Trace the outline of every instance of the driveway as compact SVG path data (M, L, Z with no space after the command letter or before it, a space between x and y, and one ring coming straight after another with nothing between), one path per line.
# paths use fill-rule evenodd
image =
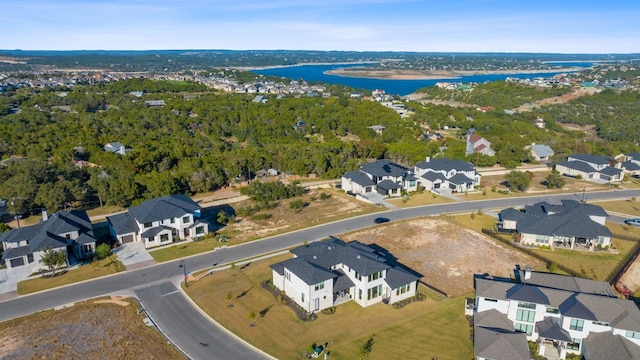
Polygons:
M17 290L17 283L28 278L29 274L22 274L19 272L15 271L11 273L11 276L8 276L8 269L2 269L0 272L0 301L3 300L3 295L13 297L13 295Z
M129 270L149 265L155 264L155 261L147 251L142 242L133 242L124 244L113 250L118 259L123 263L128 270Z

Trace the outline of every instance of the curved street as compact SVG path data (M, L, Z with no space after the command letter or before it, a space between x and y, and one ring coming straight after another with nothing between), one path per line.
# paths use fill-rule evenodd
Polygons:
M0 321L6 320L44 310L96 297L114 294L134 295L140 300L147 312L166 336L180 349L192 359L261 359L269 356L248 346L213 323L195 307L174 284L182 279L183 269L179 267L180 259L139 269L128 271L51 290L15 298L0 303ZM441 204L392 210L356 217L276 236L182 259L191 272L209 268L221 264L231 263L290 248L303 243L317 241L330 236L372 226L374 218L383 215L393 221L441 214L506 208L544 201L556 202L562 199L581 200L576 194L547 195ZM586 194L586 201L625 198L640 196L640 190L613 190ZM611 217L614 222L622 221L620 217Z

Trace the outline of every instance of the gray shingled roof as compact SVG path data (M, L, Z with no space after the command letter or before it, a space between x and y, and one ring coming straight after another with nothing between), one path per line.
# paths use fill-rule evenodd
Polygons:
M447 180L451 183L458 185L462 184L473 183L473 180L462 173L458 173L456 174Z
M609 332L605 332L597 333L591 332L587 338L583 341L583 353L588 354L591 360L607 360L611 359L622 360L640 360L640 346L627 339L620 335L614 335Z
M530 360L530 354L526 334L497 329L490 329L477 326L474 330L474 350L475 356L495 360Z
M632 152L625 155L630 159L635 160L640 160L640 152Z
M386 273L385 281L391 289L396 289L402 286L419 280L419 277L415 275L400 267L394 267L387 270L387 275Z
M394 163L388 160L377 160L377 161L360 165L360 170L367 173L378 177L389 176L398 177L403 176L408 173L408 169L404 167Z
M613 176L621 174L623 171L622 169L616 168L609 166L606 167L600 170L600 173L611 176Z
M128 212L123 213L107 217L107 220L116 233L116 234L121 235L125 234L134 233L138 231L138 226L135 221L134 217Z
M66 246L68 241L62 234L76 231L86 236L79 240L86 243L95 241L92 227L88 216L84 210L67 211L59 212L49 216L47 220L34 225L11 230L0 235L0 242L16 243L21 241L28 240L29 242L28 246L29 252L24 253L24 249L15 252L9 251L3 254L3 259L8 259L43 250L56 249Z
M630 171L636 171L640 170L640 165L633 161L627 161L622 163L622 167L627 170ZM640 161L640 158L636 158L639 159Z
M141 233L141 237L146 238L151 238L163 231L170 231L174 230L170 227L164 225L160 225L160 226L153 227Z
M390 180L383 180L376 185L377 187L383 190L387 190L398 189L402 188L402 186Z
M506 315L501 313L498 310L492 309L481 312L475 313L473 317L474 326L481 326L486 328L501 329L510 331L514 331L514 323L508 319Z
M317 265L300 258L292 258L283 262L282 264L284 268L288 269L308 285L315 284L338 277L338 274L335 273Z
M441 180L442 182L446 181L446 177L441 173L437 172L433 172L429 171L422 175L422 179L423 178L432 182L434 182L438 180Z
M357 171L353 171L343 174L343 178L349 179L355 183L359 185L364 187L367 186L372 186L376 184L364 173L358 170Z
M569 332L561 327L554 319L560 320L559 318L547 317L542 321L540 321L535 324L536 330L539 336L549 339L559 340L568 342L572 342L572 338Z
M573 158L578 160L587 162L600 165L609 165L609 161L608 159L604 157L599 155L585 154L574 154L570 156L569 157L569 158Z
M538 144L531 146L531 150L539 157L542 158L554 155L554 152L549 146L545 145Z
M557 163L557 165L559 165L572 169L586 173L595 173L598 171L590 165L584 162L580 161L562 161Z
M431 169L435 171L445 171L447 172L451 170L464 171L475 171L475 167L471 164L465 161L445 158L439 158L435 159L431 159L428 161L420 162L414 166L421 169Z
M182 194L171 195L153 199L144 202L137 206L131 207L129 211L139 223L145 223L167 219L180 217L187 214L191 214L195 211L200 209L200 206L187 196Z
M550 306L559 308L560 312L563 316L610 323L612 327L633 331L640 331L640 311L633 302L616 298L591 294L584 294L563 290L552 289L540 287L534 285L518 284L496 280L475 278L476 296L501 300L520 300L532 302L536 302L535 298L523 299L520 295L525 294L518 288L525 287L536 288L549 300L545 302ZM517 294L517 299L512 299L509 294Z
M336 273L338 273L338 277L334 279L333 288L333 292L338 292L349 289L355 286L355 285L349 278L349 277L340 270L336 270Z
M589 216L595 216L606 217L607 213L601 207L590 204L584 204L577 201L569 200L564 200L561 205L553 205L546 202L542 202L525 206L525 211L524 213L512 208L504 210L500 213L500 217L505 220L516 220L516 230L520 233L537 234L550 236L559 235L593 239L599 236L611 237L612 233L608 228L592 220Z
M530 278L525 280L525 270L519 270L519 277L523 283L525 282L530 285L562 290L606 296L611 297L617 297L614 292L610 284L606 282L591 280L572 276L562 275L544 272L540 272L532 271Z

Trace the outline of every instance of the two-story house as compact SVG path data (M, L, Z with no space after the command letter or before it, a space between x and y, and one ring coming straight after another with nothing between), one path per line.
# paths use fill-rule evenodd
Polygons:
M612 233L605 225L607 214L601 207L572 200L562 200L562 205L554 205L547 202L542 202L526 206L521 210L510 208L504 210L499 213L499 229L503 231L516 231L518 240L523 244L538 246L548 246L552 248L561 248L574 249L578 247L585 247L593 251L596 247L603 248L611 246Z
M170 195L146 201L137 206L131 207L127 212L107 217L110 233L121 244L132 242L144 242L145 247L148 248L170 244L174 242L201 237L209 233L209 224L199 219L201 215L201 209L199 205L185 195Z
M566 161L559 162L555 166L555 170L561 174L573 177L580 177L585 180L609 182L618 182L622 180L624 175L620 165L617 161L597 155L585 154L575 154L568 157Z
M362 164L358 170L345 173L342 177L342 189L351 194L362 194L376 192L384 196L400 196L403 190L409 192L417 190L418 183L416 178L409 169L388 160L378 160L373 162Z
M538 355L553 359L565 359L568 353L578 354L590 359L637 359L640 352L640 311L633 301L618 299L608 283L548 273L534 272L528 267L524 270L517 268L515 272L515 282L510 279L500 279L485 275L476 275L474 283L476 291L474 321L476 328L482 327L500 331L478 333L482 338L474 337L474 346L477 359L491 358L495 360L521 358L511 356L509 351L523 348L530 341L536 344ZM488 343L493 344L493 357L479 352L488 347ZM501 348L505 349L501 356L498 350ZM605 353L601 349L609 349Z
M40 223L11 230L0 235L3 249L2 257L6 263L8 274L16 273L22 275L28 275L48 268L40 261L46 250L57 250L64 251L67 255L67 259L73 263L79 259L89 258L95 253L96 240L89 217L84 210L73 210L66 212L59 212L49 216L43 210L43 218Z
M465 161L444 158L432 159L426 156L426 161L416 164L414 168L414 173L418 180L425 190L439 192L439 191L464 192L472 190L480 184L481 175L476 172L475 166Z
M491 149L491 143L486 139L471 130L466 133L466 143L465 156L468 156L472 154L477 153L483 154L489 156L495 156L495 151Z
M622 164L622 167L626 173L633 177L640 177L640 153L636 152L632 152L625 155L626 159Z
M347 243L337 238L326 240L292 249L293 258L271 265L273 284L309 313L321 310L349 301L354 301L364 307L381 302L392 304L415 295L420 276L399 264L389 262L385 255L365 244L355 241Z

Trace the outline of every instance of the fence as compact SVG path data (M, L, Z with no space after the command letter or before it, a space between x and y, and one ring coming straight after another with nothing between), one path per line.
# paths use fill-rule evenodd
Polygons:
M490 229L483 228L481 232L515 249L544 262L548 269L556 268L574 276L583 276L574 270L547 258L535 252L528 248L523 247L516 244L512 241L503 237L498 233ZM615 284L628 269L631 264L635 261L640 254L640 241L635 237L630 237L622 235L615 235L616 238L636 242L630 250L611 271L605 280L611 284Z

